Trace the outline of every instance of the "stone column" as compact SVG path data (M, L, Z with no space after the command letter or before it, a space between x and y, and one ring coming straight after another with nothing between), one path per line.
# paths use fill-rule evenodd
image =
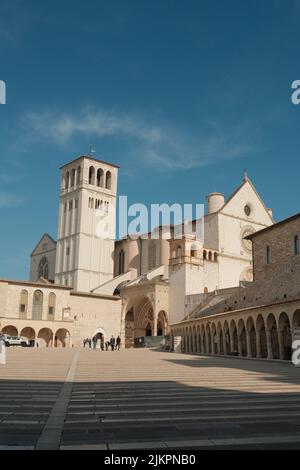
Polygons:
M192 330L190 333L190 352L194 352L195 351L194 344L194 335Z
M162 239L160 243L161 249L161 264L164 265L168 266L169 264L170 252L170 248L168 240Z
M211 332L211 354L214 354L214 335L212 331Z
M241 336L242 335L238 334L238 355L241 356L242 356L242 347Z
M206 328L204 334L205 338L206 348L205 353L208 353L208 346L209 348L208 343L208 336L206 330Z
M225 356L227 353L227 346L226 337L227 333L224 333L223 336L223 350Z
M270 330L266 329L266 339L267 343L268 359L273 359L272 345L271 340L271 334Z
M250 336L250 332L247 330L246 329L246 334L247 350L247 357L252 357L252 352Z
M257 358L261 358L261 352L260 335L260 330L257 330L256 333L256 356Z
M199 350L200 353L203 352L202 338L201 334L201 330L199 330L198 334Z
M284 347L283 334L283 330L279 329L278 330L278 334L279 352L279 358L282 360L284 360Z
M124 299L126 298L122 299L121 319L120 326L120 332L121 344L120 348L122 349L124 348L125 350L125 319L127 311L128 303L128 299Z
M220 335L217 335L217 354L220 354L220 348L221 350L220 345Z
M234 353L234 336L230 331L229 335L230 339L230 352L233 353Z

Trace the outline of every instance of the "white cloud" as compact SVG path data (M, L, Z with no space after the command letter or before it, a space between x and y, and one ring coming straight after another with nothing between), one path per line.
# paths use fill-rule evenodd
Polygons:
M8 208L11 207L15 207L20 205L23 203L23 199L21 196L8 192L1 191L0 194L0 209Z
M60 145L65 145L77 136L94 137L114 137L124 139L131 147L130 155L140 162L154 167L159 170L170 169L175 170L190 169L215 163L221 160L237 158L242 156L249 151L249 146L245 143L245 133L236 126L226 131L216 123L205 123L202 132L198 131L184 133L182 130L167 123L161 123L155 124L137 114L122 113L105 109L97 110L87 109L75 114L66 113L62 115L48 112L40 113L29 112L23 119L23 125L28 128L43 139L49 139Z

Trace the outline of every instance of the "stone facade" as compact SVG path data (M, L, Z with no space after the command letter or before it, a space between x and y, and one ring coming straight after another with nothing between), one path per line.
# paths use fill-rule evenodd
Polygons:
M108 296L75 292L71 288L52 284L0 280L0 325L4 332L8 334L25 336L30 340L35 340L35 344L41 347L77 347L81 346L84 338L91 338L98 333L103 333L106 338L110 338L112 334L116 337L121 334L121 299L117 296Z
M216 291L237 287L236 296L240 295L239 284L252 279L251 242L244 237L273 225L272 213L265 206L247 175L237 189L226 201L221 193L212 193L207 198L207 212L203 220L204 232L201 239L194 235L177 240L175 236L175 227L170 226L168 239L163 232L163 227L155 229L155 237L115 240L118 166L83 155L61 167L60 203L59 207L58 244L47 235L43 237L32 254L30 279L35 283L1 281L0 298L0 322L5 328L14 327L20 334L27 324L32 335L45 345L67 344L66 340L58 340L57 331L68 336L68 345L79 346L84 338L101 332L105 335L121 335L124 344L133 345L135 340L146 335L159 336L168 333L170 323L180 322L189 314L195 315L195 309L205 306L212 309L211 314L215 313L216 304L220 304L221 300L214 297ZM40 331L46 329L48 333L45 338L41 338ZM55 257L55 284L52 282ZM46 258L48 269L42 269ZM51 253L47 255L46 244ZM234 305L239 306L237 299Z
M248 236L247 240L252 242L253 250L254 282L245 287L218 290L202 299L202 302L191 311L185 321L171 326L173 336L181 336L183 351L225 354L237 354L250 357L262 357L272 359L291 359L291 344L295 334L295 329L300 327L300 252L299 248L300 228L300 214L297 215Z

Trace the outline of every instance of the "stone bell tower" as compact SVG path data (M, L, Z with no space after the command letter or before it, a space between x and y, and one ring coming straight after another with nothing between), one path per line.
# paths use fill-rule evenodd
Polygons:
M185 298L187 295L196 294L203 291L204 278L203 245L203 241L197 241L195 235L184 235L182 239L173 239L169 240L170 246L169 274L170 292L170 323L174 323L183 319L185 310Z
M61 167L61 175L60 198L56 266L55 283L67 285L78 291L88 292L113 278L113 259L116 225L116 203L118 172L118 166L96 159L91 156L82 155L71 162Z

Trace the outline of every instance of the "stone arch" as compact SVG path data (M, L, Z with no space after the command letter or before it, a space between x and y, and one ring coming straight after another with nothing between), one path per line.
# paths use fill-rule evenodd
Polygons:
M97 171L97 186L99 187L103 187L104 183L104 172L102 168L99 168Z
M72 189L75 185L75 181L76 171L74 167L71 172L71 180L70 185Z
M134 309L133 307L129 310L128 310L125 316L125 347L126 349L130 348L134 346Z
M22 337L24 337L28 339L30 345L32 346L35 344L36 334L35 330L31 327L25 327L21 330L20 335Z
M13 325L6 325L6 326L2 328L3 335L4 334L11 336L18 336L18 328Z
M68 170L65 175L64 184L64 188L66 191L69 187L69 183L70 175Z
M280 356L279 351L279 345L278 336L277 325L275 317L272 313L270 313L267 318L267 335L271 335L270 336L270 342L271 350L268 355L270 358L279 359ZM267 337L267 342L268 340L268 336Z
M53 343L53 333L51 329L47 328L43 328L39 330L37 338L37 343L38 347L50 347Z
M241 282L252 282L253 280L253 270L250 266L246 268L241 272L239 280Z
M101 327L98 327L94 332L92 336L92 338L96 337L97 339L97 340L101 341L101 337L104 341L108 338L107 333L105 329Z
M90 166L89 171L89 184L91 185L95 185L95 168L92 166Z
M279 317L279 321L278 323L279 327L278 331L279 339L279 344L281 347L281 351L280 358L284 360L290 360L292 355L292 335L290 321L288 315L284 312L282 312Z
M162 310L158 313L157 322L157 336L162 336L167 334L168 325L168 321L167 314L164 310Z
M79 186L81 178L81 166L78 166L77 171L76 182L77 186Z
M48 260L46 256L43 256L40 261L39 263L38 270L38 276L39 278L43 278L47 280L49 279L49 264Z
M57 330L55 334L55 347L62 348L70 347L71 345L71 341L70 332L65 328L61 328Z
M40 320L42 319L43 307L43 292L40 290L36 290L33 295L33 299L32 318L35 320Z
M157 326L157 324L154 324L154 313L151 300L146 296L141 296L136 297L134 304L134 338L140 338L146 336L151 336L154 330Z
M256 320L256 324L257 344L257 357L267 358L268 356L267 344L267 340L265 322L263 316L259 314Z
M110 171L107 171L106 174L105 188L109 190L111 190L112 179L112 175Z
M292 326L293 334L294 336L294 331L296 328L300 328L300 309L299 309L294 312L292 320Z

